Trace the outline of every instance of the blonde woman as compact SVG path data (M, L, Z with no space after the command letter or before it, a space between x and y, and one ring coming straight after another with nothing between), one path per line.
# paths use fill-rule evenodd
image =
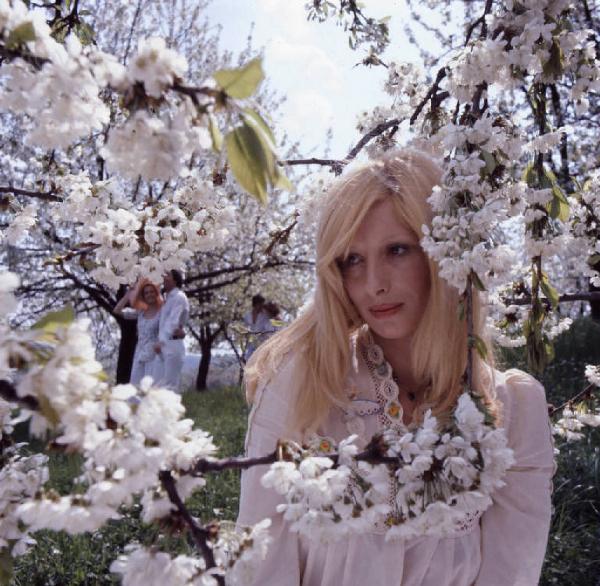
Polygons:
M143 376L151 376L156 380L158 372L158 361L155 350L155 346L158 341L160 312L163 302L159 287L148 279L140 279L137 284L124 295L114 307L113 313L127 319L137 320L137 341L130 378L131 384L139 384Z
M387 429L406 430L418 427L427 408L440 419L451 417L463 388L463 377L467 364L467 322L458 318L459 294L439 277L437 267L420 248L423 226L431 223L432 215L427 200L442 175L438 166L422 153L408 150L390 153L343 176L330 191L323 206L317 240L317 286L312 303L301 316L258 349L247 366L245 376L246 394L252 405L246 442L248 456L270 454L280 437L306 443L323 438L334 443L355 432L363 446L374 433ZM505 486L492 495L493 503L485 512L471 511L449 536L394 540L385 540L386 527L324 543L290 531L277 507L284 498L260 485L265 465L243 472L239 524L253 524L266 517L271 518L272 543L266 560L258 569L252 585L295 586L533 586L538 583L549 530L553 451L543 387L528 375L516 370L500 373L476 355L473 367L474 386L500 427L504 427L515 461L504 477ZM474 299L475 334L483 336L479 298Z

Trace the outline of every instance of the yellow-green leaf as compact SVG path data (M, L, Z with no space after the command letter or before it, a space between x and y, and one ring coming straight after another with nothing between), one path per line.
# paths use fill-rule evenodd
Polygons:
M226 94L233 98L238 99L247 98L254 94L264 77L261 58L255 58L241 68L231 69L223 69L214 73L213 77Z
M213 150L217 153L220 153L223 143L223 137L216 120L213 115L209 115L209 132L211 137Z
M558 307L559 299L559 295L557 291L550 283L546 274L544 274L541 280L540 285L543 292L554 308Z
M489 152L481 148L481 157L485 163L485 167L482 170L483 174L491 176L497 168L497 162L494 156Z
M67 306L61 310L47 314L32 326L32 329L38 329L48 334L54 334L58 329L66 326L73 322L75 318L75 312L71 306Z
M276 142L272 131L266 122L259 113L252 109L246 108L243 112L244 121L249 124L253 125L263 134L269 148L274 151L276 147Z
M37 398L39 406L39 409L41 413L51 425L52 427L56 427L60 423L60 418L58 414L55 410L50 403L49 399L44 395L39 395Z
M552 193L553 197L546 207L549 214L552 218L560 220L564 222L568 220L570 211L570 207L568 201L558 184L552 186Z
M543 72L545 76L559 77L562 75L564 67L564 55L560 44L555 37L553 39L552 45L550 49L550 54L548 60L543 65Z
M470 276L471 276L473 284L475 288L482 292L486 291L485 285L483 283L479 276L476 272L472 271Z
M28 21L23 23L11 31L6 42L7 49L13 49L24 43L33 41L36 39L35 30L32 21Z
M266 203L267 197L267 179L271 173L270 167L275 163L269 160L270 153L266 153L262 142L254 129L250 126L244 124L237 127L225 136L225 142L229 164L236 179L242 188L255 197L262 203Z
M287 177L281 170L279 167L276 167L275 172L275 176L274 187L275 187L289 191L293 191L294 187L293 185Z

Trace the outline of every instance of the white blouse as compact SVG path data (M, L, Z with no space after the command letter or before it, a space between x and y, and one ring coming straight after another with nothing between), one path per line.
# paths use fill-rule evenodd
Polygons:
M288 530L288 524L275 509L284 499L273 490L263 488L259 480L267 470L266 466L254 467L242 473L239 524L250 525L268 517L273 521L270 530L273 539L266 559L255 571L252 586L534 586L538 583L546 547L551 515L551 481L554 471L553 447L543 387L533 378L517 369L504 373L496 372L496 393L503 406L503 419L509 445L514 450L515 462L506 475L506 485L493 495L493 505L483 513L470 515L450 537L425 537L385 542L385 532L378 529L332 542L322 542L317 535L310 539ZM378 375L366 352L357 351L352 371L348 378L349 392L358 408L353 411L333 408L319 434L338 442L352 433L357 433L364 445L384 424L381 385L389 385L392 369ZM302 440L288 431L288 423L295 401L288 382L294 378L294 357L284 360L277 374L265 385L259 386L250 416L246 442L246 454L252 458L273 452L279 438Z

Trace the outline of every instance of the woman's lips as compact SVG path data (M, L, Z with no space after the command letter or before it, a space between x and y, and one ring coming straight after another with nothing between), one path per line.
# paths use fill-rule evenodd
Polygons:
M377 318L383 318L388 317L394 314L399 311L403 307L403 302L398 304L387 304L374 306L369 308L370 313Z

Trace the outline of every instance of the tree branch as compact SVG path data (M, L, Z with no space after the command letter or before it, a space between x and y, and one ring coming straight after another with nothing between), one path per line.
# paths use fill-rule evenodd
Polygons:
M58 202L62 202L64 200L53 192L40 192L22 189L11 186L0 186L0 193L11 193L15 195L25 196L43 200L48 201Z
M0 379L0 396L7 401L11 403L15 403L29 410L34 411L39 410L39 402L34 397L30 396L20 397L18 396L15 388L12 383L4 379Z
M595 301L600 301L600 291L593 292L580 292L573 294L564 294L559 297L559 303L564 302L586 301L590 302ZM526 296L518 299L503 298L502 301L507 305L518 305L516 306L529 305L531 302L531 296Z
M199 525L189 512L178 493L176 488L175 481L170 471L160 471L159 478L171 502L176 506L177 510L188 527L195 543L205 560L207 569L216 567L213 551L209 544L211 537L211 533L205 528ZM224 576L215 575L214 577L219 585L225 586Z

